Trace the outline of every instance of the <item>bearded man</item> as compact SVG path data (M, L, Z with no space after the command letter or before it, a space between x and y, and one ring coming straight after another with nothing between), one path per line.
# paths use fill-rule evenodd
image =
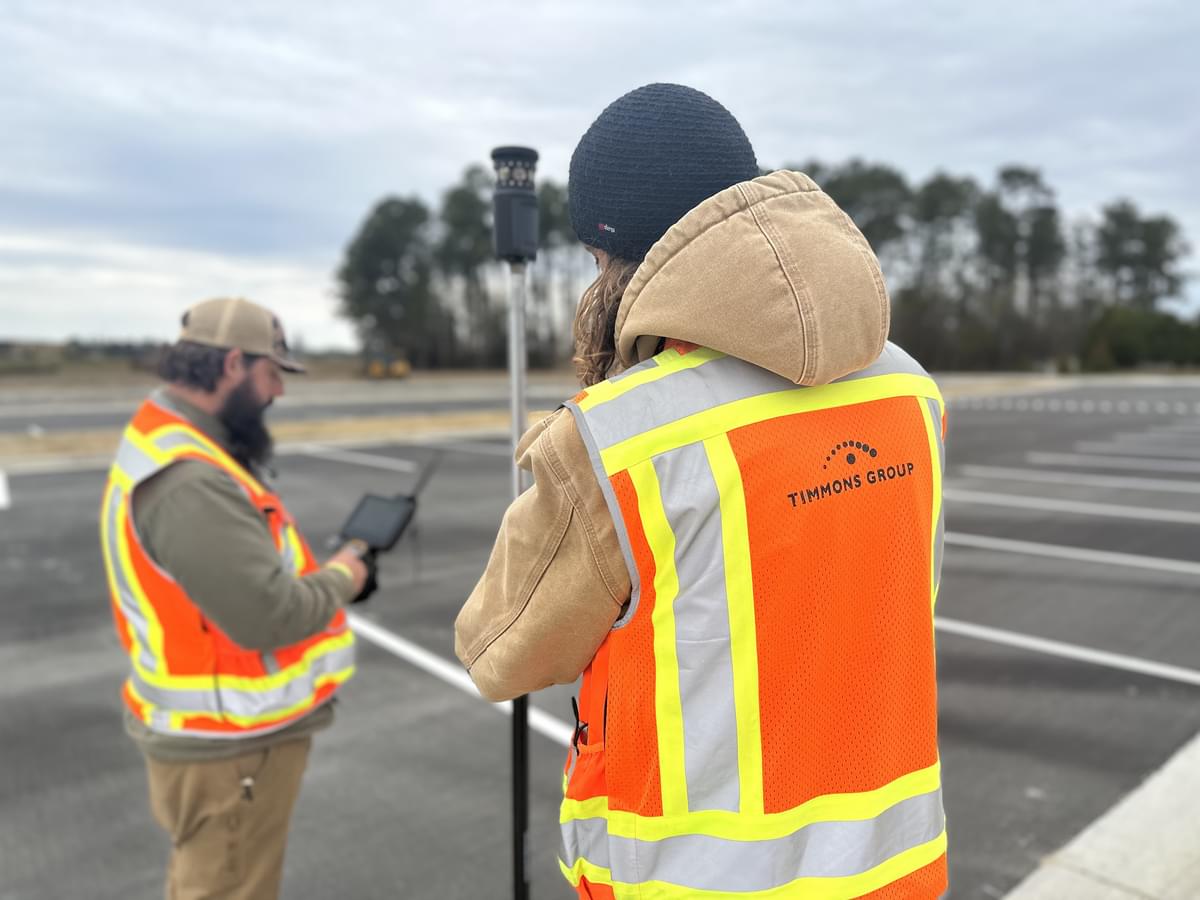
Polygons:
M289 354L280 322L269 310L243 299L213 299L186 311L179 340L166 351L159 369L165 384L145 400L126 428L105 488L100 519L101 542L117 634L131 662L123 690L125 729L146 758L151 812L173 844L165 887L167 898L277 898L288 827L314 733L332 724L334 695L354 673L354 638L342 607L365 598L376 586L365 547L347 545L321 566L264 475L273 444L264 420L265 409L284 392L283 372L305 371Z

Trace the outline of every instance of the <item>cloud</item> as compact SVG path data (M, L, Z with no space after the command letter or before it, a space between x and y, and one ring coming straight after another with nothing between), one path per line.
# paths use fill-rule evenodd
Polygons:
M1002 5L849 0L833 5L771 2L588 4L543 0L507 7L475 0L439 4L248 2L236 5L18 0L8 5L0 42L0 231L68 243L141 248L145 275L175 252L206 263L187 267L198 282L171 281L191 298L212 293L202 276L220 261L261 285L282 268L314 279L305 292L315 311L346 242L371 205L386 193L418 194L432 204L469 162L486 162L490 147L516 141L540 148L542 176L563 179L574 142L607 103L628 89L653 80L680 80L712 93L740 117L764 164L857 155L894 164L916 179L942 168L989 181L998 166L1015 161L1041 168L1069 214L1086 212L1119 195L1131 195L1145 210L1170 212L1200 242L1200 203L1190 181L1200 122L1191 93L1200 73L1192 45L1200 10L1182 2L1092 4L1070 0L1016 0ZM95 257L88 277L75 278L66 259L52 296L75 316L45 317L45 329L110 327L86 317L90 296L72 294L72 282L112 293L113 310L123 309L117 281L95 281ZM45 266L0 255L0 333L7 333L21 298L49 288ZM110 276L133 269L113 263Z

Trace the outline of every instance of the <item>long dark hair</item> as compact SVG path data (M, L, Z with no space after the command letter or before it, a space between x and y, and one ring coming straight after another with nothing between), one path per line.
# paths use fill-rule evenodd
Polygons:
M615 329L617 312L623 295L640 263L610 256L606 260L594 282L585 290L578 306L573 328L575 351L573 361L581 386L589 387L615 374L618 367Z

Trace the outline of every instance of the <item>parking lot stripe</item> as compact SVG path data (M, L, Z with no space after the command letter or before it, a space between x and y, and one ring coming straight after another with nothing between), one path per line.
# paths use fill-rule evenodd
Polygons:
M1033 497L1000 493L981 492L947 487L944 491L945 498L952 502L1042 511L1191 525L1200 525L1200 512L1078 501L1054 498Z
M417 472L422 467L410 460L367 453L317 444L303 444L290 448L293 453L332 460L367 467L410 474Z
M1136 491L1178 493L1200 493L1200 482L1186 480L1142 478L1131 476L1112 476L1081 474L1044 469L999 467L972 465L963 465L955 471L960 478L973 479L1030 482Z
M1106 667L1200 687L1200 671L1078 645L990 627L939 616L935 621L935 628L939 631L1062 658Z
M353 631L359 636L398 658L402 659L471 696L483 700L467 672L456 663L452 663L357 613L349 613L348 618ZM573 732L573 727L530 704L528 711L528 721L531 729L565 747L570 745ZM500 704L489 704L502 713L511 715L511 703L505 702Z
M1071 453L1031 451L1026 454L1026 461L1035 466L1043 465L1137 471L1186 474L1200 474L1200 461L1185 461L1142 457L1090 455Z
M1121 455L1130 454L1156 458L1200 460L1200 453L1196 453L1198 444L1194 441L1185 445L1166 446L1145 441L1115 441L1080 441L1075 444L1074 449L1079 453L1104 455L1108 454Z
M1200 576L1200 563L1191 561L1141 555L1019 540L956 532L947 532L945 536L946 544L977 549L1036 556L1080 562L1087 562L1173 573Z
M8 509L11 505L11 496L6 473L0 469L0 510Z

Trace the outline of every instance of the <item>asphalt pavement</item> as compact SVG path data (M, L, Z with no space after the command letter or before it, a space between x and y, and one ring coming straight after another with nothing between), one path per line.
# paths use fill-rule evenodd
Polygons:
M947 551L938 612L940 705L953 898L999 898L1151 775L1200 729L1200 687L1185 674L1200 676L1197 538L1200 534L1200 384L1107 380L1036 394L956 399L949 410ZM9 475L10 508L0 511L0 577L7 614L0 622L4 765L0 769L0 900L158 898L168 846L148 815L141 759L121 731L118 691L125 663L111 627L94 522L104 473L94 470ZM505 897L509 888L509 720L437 671L363 639L359 673L343 692L335 727L318 737L294 823L285 876L287 899ZM362 614L453 672L452 622L485 562L508 497L508 463L504 439L448 437L436 442L373 445L353 454L288 453L279 460L279 488L314 544L334 534L360 492L404 489L435 456L439 467L422 497L416 526L382 565L382 589ZM531 735L530 868L534 898L568 897L554 860L563 750L552 723ZM532 697L535 709L569 721L569 688L558 688Z

